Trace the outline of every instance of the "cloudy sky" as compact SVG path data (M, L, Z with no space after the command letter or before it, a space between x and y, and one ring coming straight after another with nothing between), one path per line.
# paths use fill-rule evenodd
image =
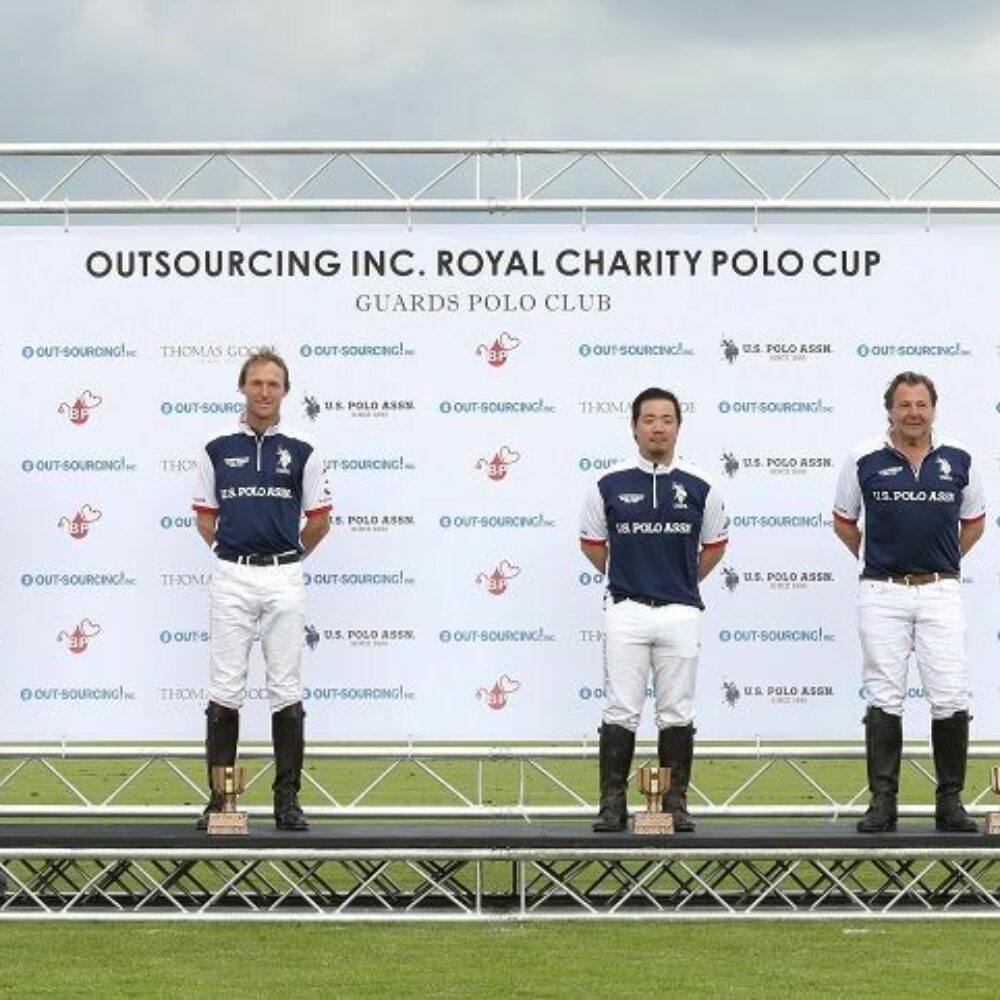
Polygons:
M1000 136L1000 5L984 0L838 0L523 0L31 0L0 0L0 141L284 139L690 139L994 140Z

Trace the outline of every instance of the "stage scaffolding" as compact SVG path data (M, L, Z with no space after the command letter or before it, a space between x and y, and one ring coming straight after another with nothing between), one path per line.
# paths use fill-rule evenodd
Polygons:
M800 213L907 214L992 214L1000 210L1000 143L701 142L677 141L588 142L492 141L37 143L0 143L0 215L23 219L48 216L214 214L284 216L326 213L412 218L414 214L568 214L586 221L587 213L621 213L642 215L748 213L754 219Z

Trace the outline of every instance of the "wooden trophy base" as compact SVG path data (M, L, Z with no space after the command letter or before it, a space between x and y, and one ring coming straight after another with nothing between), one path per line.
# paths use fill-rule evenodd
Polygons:
M647 812L637 813L634 818L632 832L638 835L674 835L674 826L672 814L667 812Z
M987 836L1000 836L1000 812L988 813L985 819L984 828L984 834Z
M246 812L214 812L209 814L208 819L207 834L212 835L245 835L249 834L248 825L248 817Z

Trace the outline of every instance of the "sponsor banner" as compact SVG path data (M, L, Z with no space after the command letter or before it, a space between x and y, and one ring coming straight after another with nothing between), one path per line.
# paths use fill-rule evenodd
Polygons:
M885 429L882 391L895 372L913 368L933 376L940 392L938 428L970 446L986 487L990 529L962 568L977 733L1000 729L1000 701L990 667L1000 641L998 545L1000 395L992 370L1000 361L992 317L1000 312L998 227L884 227L785 223L767 227L648 225L426 225L409 232L386 226L105 226L54 232L8 227L0 234L0 279L10 391L8 444L2 455L0 683L5 739L198 739L207 695L209 555L190 504L199 451L208 437L236 424L243 405L236 378L246 356L263 345L284 355L292 379L282 418L314 438L334 497L331 535L302 566L308 608L300 651L311 738L333 740L592 740L603 707L604 579L579 552L577 528L583 497L601 475L635 455L629 414L632 397L651 384L673 389L681 399L680 457L704 470L726 498L732 543L701 592L705 602L696 714L702 739L857 739L862 702L855 607L857 567L833 535L831 510L835 481L850 446ZM258 642L254 643L243 732L267 738L269 705ZM923 688L914 672L907 695L909 734L927 729ZM668 518L654 535L638 517L621 529L656 544L691 527ZM928 502L904 483L888 480L886 499ZM653 732L652 705L643 717L643 735Z

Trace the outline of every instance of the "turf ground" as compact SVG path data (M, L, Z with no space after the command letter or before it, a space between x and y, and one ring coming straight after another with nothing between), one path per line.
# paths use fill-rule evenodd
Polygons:
M1000 945L1000 922L939 921L926 923L733 924L729 923L434 925L195 925L0 924L0 998L73 998L97 1000L287 998L506 998L670 997L685 998L887 998L996 997L998 987L997 956Z

